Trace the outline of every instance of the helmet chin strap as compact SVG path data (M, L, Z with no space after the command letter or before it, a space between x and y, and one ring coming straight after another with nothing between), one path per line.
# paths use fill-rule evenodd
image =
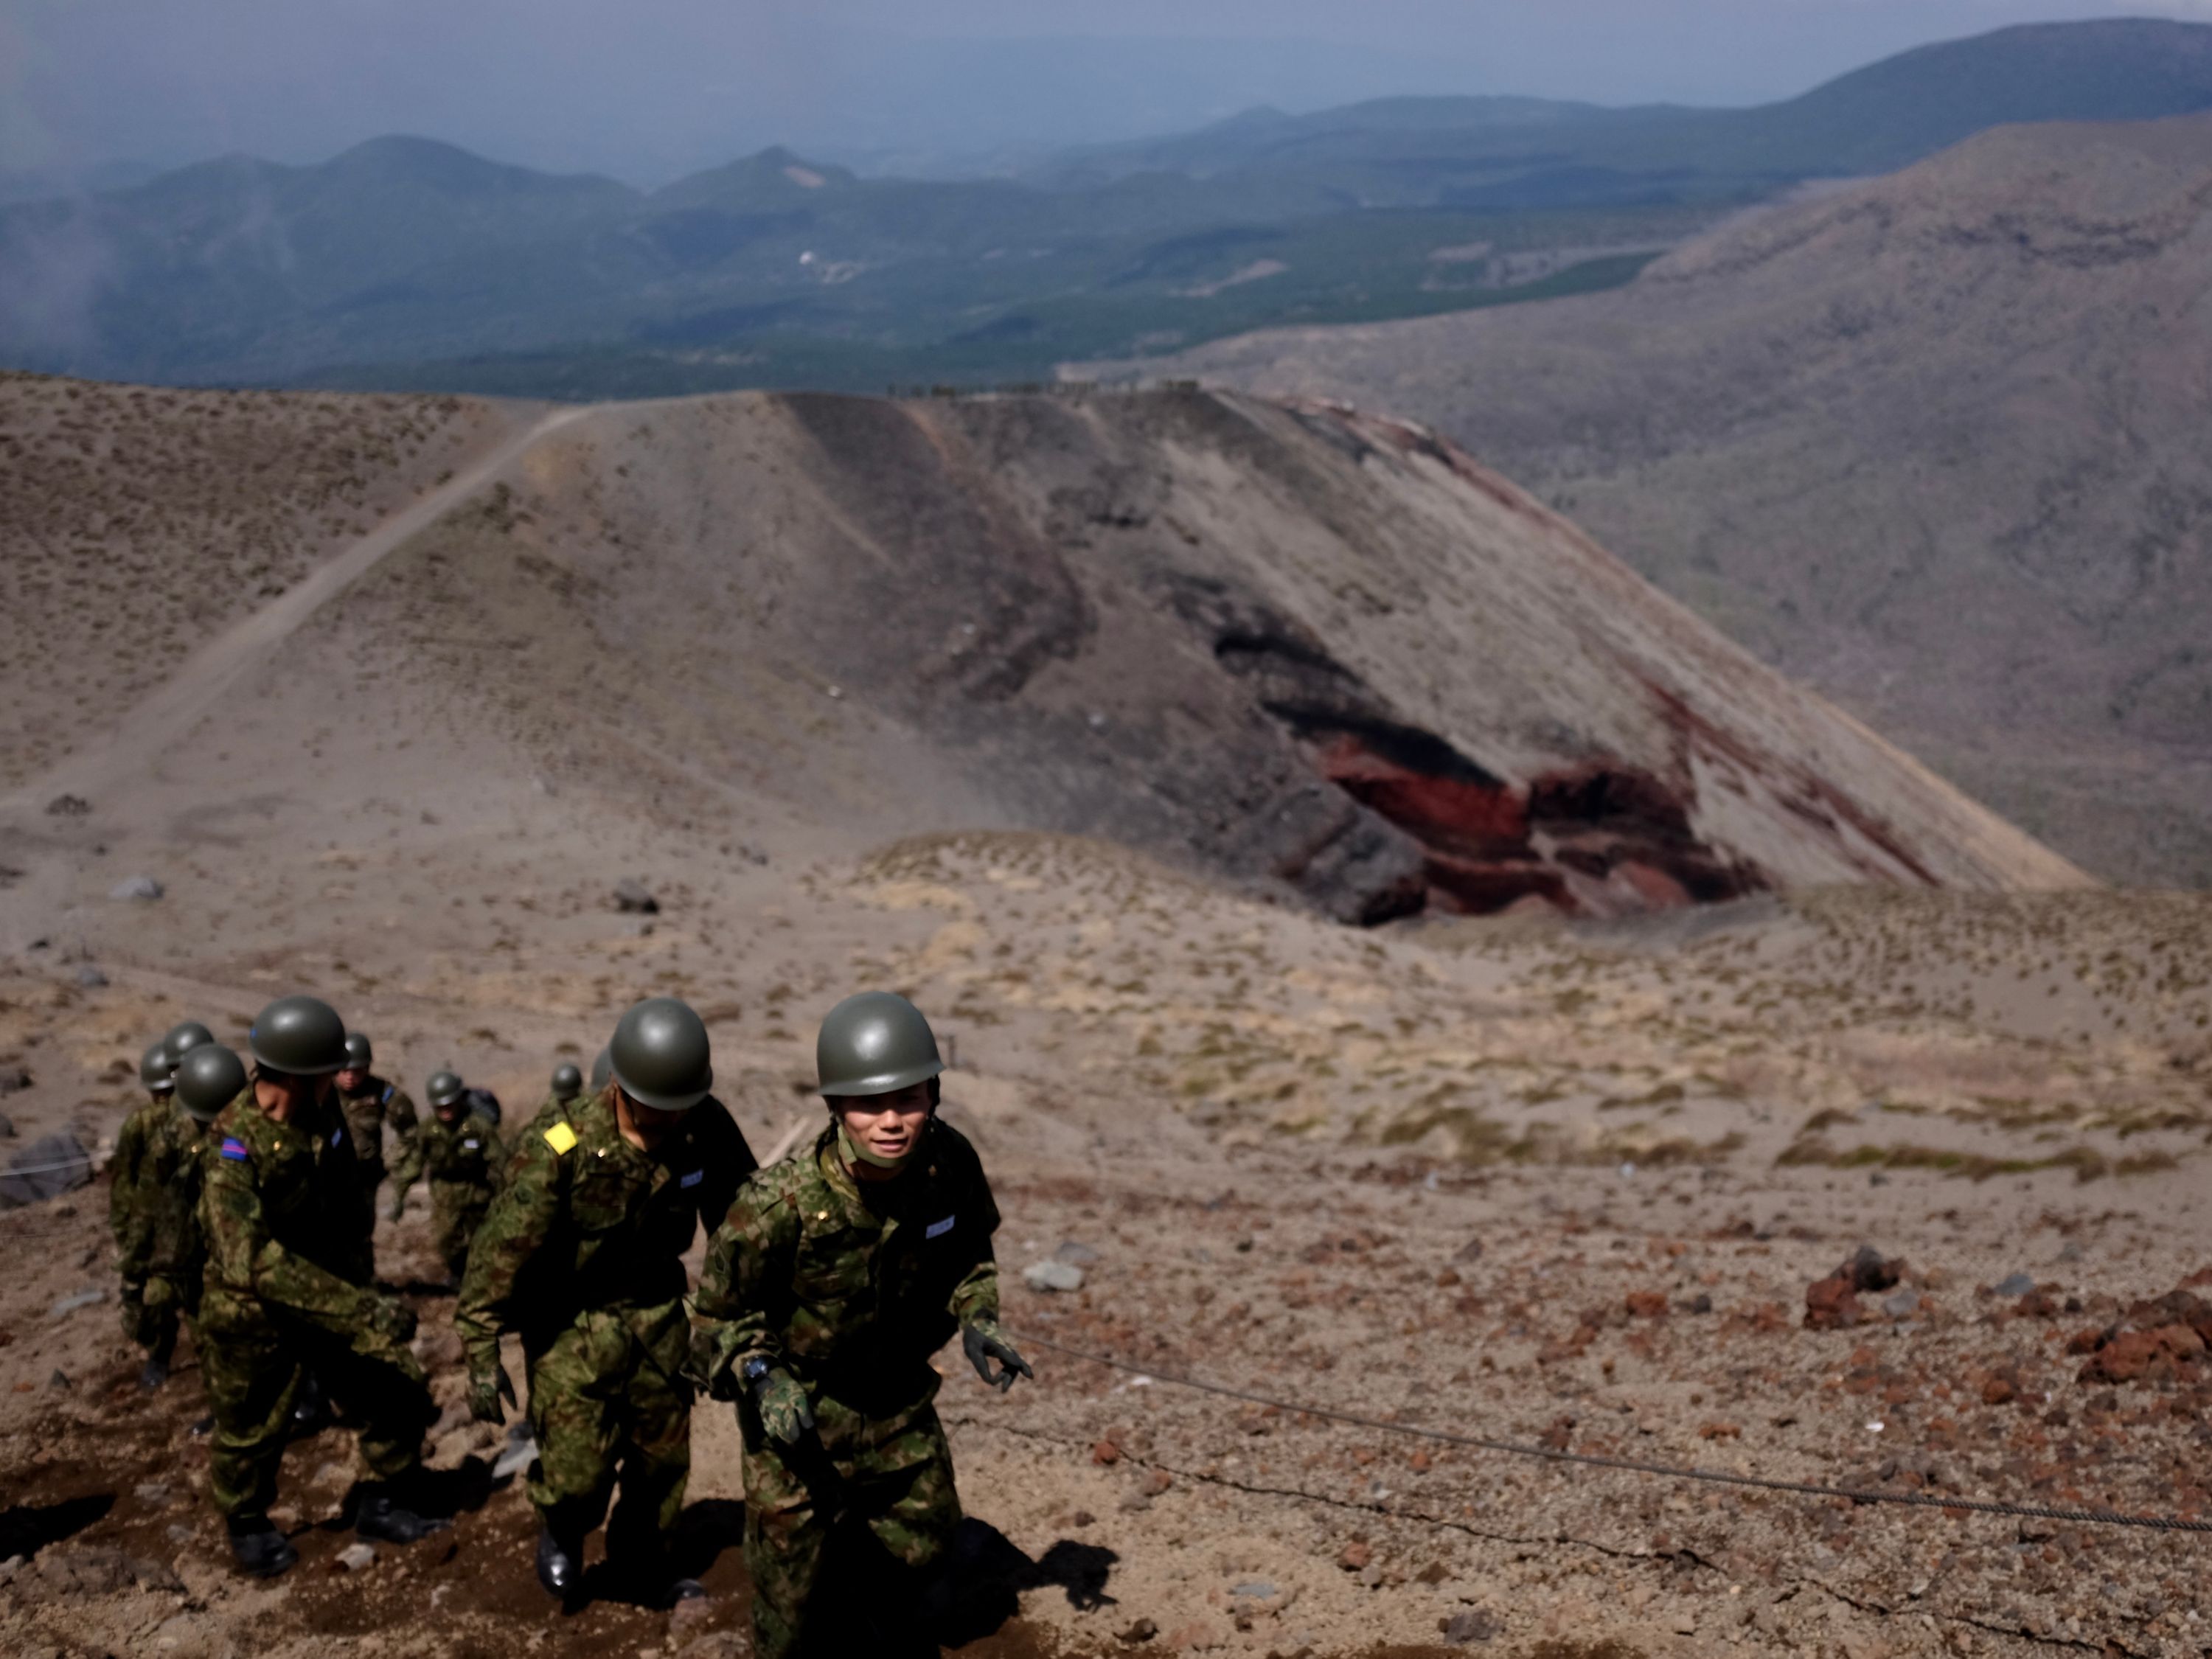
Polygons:
M836 1118L836 1133L841 1152L849 1162L861 1162L880 1169L897 1170L913 1160L927 1136L928 1122L933 1120L933 1112L930 1120L926 1118L922 1129L905 1152L896 1156L888 1156L877 1152L857 1140L848 1133L842 1115Z

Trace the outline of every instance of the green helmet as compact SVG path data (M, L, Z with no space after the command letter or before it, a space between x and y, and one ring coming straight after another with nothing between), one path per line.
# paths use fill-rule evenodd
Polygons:
M564 1103L574 1100L583 1088L583 1074L574 1063L564 1062L556 1066L551 1077L551 1091L556 1099Z
M872 1096L890 1092L938 1076L944 1069L931 1028L922 1013L907 999L890 993L872 992L851 996L836 1006L823 1021L817 1041L819 1093L834 1097Z
M450 1069L443 1069L431 1075L426 1085L426 1097L433 1109L452 1105L461 1099L466 1091L462 1078Z
M173 1067L192 1048L213 1042L213 1035L206 1025L196 1020L187 1020L173 1027L164 1037L163 1043Z
M142 1085L154 1094L167 1094L173 1090L174 1063L168 1055L165 1040L156 1040L143 1050L138 1070Z
M202 1124L212 1120L247 1086L247 1075L242 1060L231 1048L210 1042L195 1047L179 1065L176 1079L177 1097L189 1115Z
M368 1071L373 1064L374 1050L370 1039L365 1033L349 1030L344 1040L346 1062L345 1070Z
M604 1091L611 1076L611 1046L604 1046L595 1057L589 1078L589 1091L595 1097Z
M673 998L656 997L641 1002L624 1013L609 1045L610 1068L614 1079L630 1099L657 1110L686 1111L708 1095L713 1082L708 1036L702 1019L686 1004Z
M256 1063L270 1071L295 1076L331 1075L344 1067L346 1061L343 1022L329 1005L310 995L291 995L276 1000L260 1011L249 1034L249 1045Z

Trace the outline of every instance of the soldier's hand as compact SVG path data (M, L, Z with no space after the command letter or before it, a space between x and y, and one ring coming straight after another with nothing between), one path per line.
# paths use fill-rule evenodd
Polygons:
M963 1326L962 1332L963 1352L983 1382L1003 1393L1009 1389L1017 1376L1034 1381L1035 1371L1007 1340L1002 1330L994 1322L978 1321ZM994 1374L990 1362L997 1359L1001 1368Z
M508 1407L519 1408L515 1389L503 1365L495 1364L490 1370L471 1374L467 1403L472 1420L497 1425L506 1421L501 1401Z
M370 1308L368 1323L375 1333L396 1343L407 1343L416 1334L417 1322L415 1312L397 1297L378 1296L373 1298Z
M773 1369L762 1376L754 1388L754 1402L765 1435L787 1448L797 1446L813 1431L816 1424L804 1388L786 1371Z

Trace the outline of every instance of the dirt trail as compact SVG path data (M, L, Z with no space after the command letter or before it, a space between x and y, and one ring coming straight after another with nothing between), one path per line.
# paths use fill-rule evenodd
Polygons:
M389 554L486 484L548 434L587 414L582 408L555 410L515 433L451 479L387 519L340 554L200 648L161 689L130 709L106 738L81 746L63 763L0 800L0 811L26 811L64 792L97 798L118 779L140 777L324 604L364 575Z

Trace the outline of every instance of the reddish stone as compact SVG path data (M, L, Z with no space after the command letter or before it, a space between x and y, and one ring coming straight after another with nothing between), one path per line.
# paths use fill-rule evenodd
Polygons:
M1814 1282L1807 1291L1804 1327L1814 1331L1851 1328L1862 1322L1862 1312L1850 1278L1838 1274Z
M2011 1382L2001 1376L1992 1376L1984 1381L1981 1391L1981 1398L1985 1405L1995 1406L2010 1402L2014 1397L2014 1389Z
M1658 1318L1665 1316L1668 1310L1668 1298L1664 1293L1654 1291L1640 1291L1629 1292L1626 1298L1626 1311L1632 1316L1644 1318Z
M1356 1572L1363 1570L1370 1565L1372 1559L1371 1547L1363 1541L1354 1540L1346 1545L1338 1559L1338 1564L1345 1571Z
M1110 1466L1119 1462L1121 1456L1121 1451L1112 1441L1103 1439L1095 1443L1091 1452L1093 1463L1103 1466Z

